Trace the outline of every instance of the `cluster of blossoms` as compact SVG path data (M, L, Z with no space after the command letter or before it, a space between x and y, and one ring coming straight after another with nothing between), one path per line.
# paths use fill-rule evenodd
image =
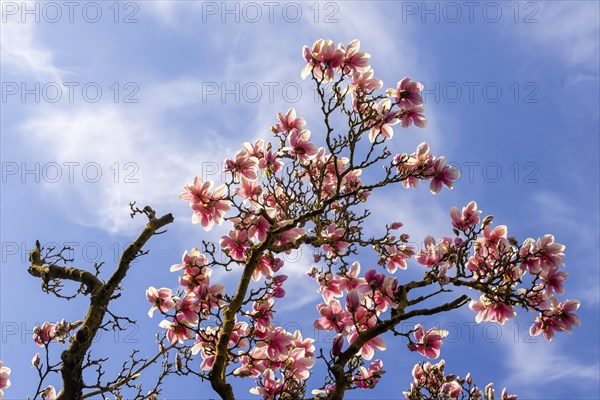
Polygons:
M81 325L82 321L72 322L68 322L64 320L52 324L47 321L43 323L41 327L39 326L34 327L33 332L33 340L38 346L43 348L48 346L53 340L59 343L65 343L65 340L69 338L72 331ZM39 354L35 356L39 358Z
M320 83L334 81L336 72L340 74L340 80L345 78L349 79L349 86L343 90L337 85L333 88L337 93L351 94L353 107L370 125L369 139L373 142L380 136L385 140L393 137L393 126L401 122L405 129L413 124L424 129L427 121L423 114L424 110L421 92L424 88L422 84L414 81L407 77L398 82L396 88L387 90L385 99L368 96L382 87L382 81L374 76L374 72L369 64L370 54L360 51L360 40L352 40L347 47L340 43L336 47L332 40L319 39L310 47L304 46L303 55L307 64L300 74L303 79L311 75Z
M426 363L415 364L412 373L414 379L410 386L410 390L403 392L407 400L420 400L426 398L445 400L456 400L460 399L477 400L495 400L494 391L492 383L488 384L483 390L473 384L472 378L469 372L464 378L456 375L444 373L445 365L445 361L442 360L436 364ZM508 394L505 387L501 394L500 400L517 400L517 396Z
M451 190L455 181L460 178L460 173L450 165L446 163L444 155L438 158L430 153L429 145L424 141L417 147L416 151L409 155L405 154L400 154L395 156L393 162L400 173L404 174L408 177L402 181L403 185L408 188L416 188L420 180L430 180L430 190L432 194L436 194L441 191L443 185Z
M275 139L245 142L235 156L224 161L225 182L217 187L197 176L179 196L192 208L192 223L201 225L207 231L226 222L231 229L215 243L202 240L202 246L184 252L181 261L169 269L179 274L179 289L148 287L146 297L151 305L147 316L162 315L159 353L154 358L135 359L136 349L115 380L103 385L102 359L92 360L88 352L96 331L110 325L111 321L102 325L104 313L110 313L117 328L119 318L108 311L108 302L115 298L130 262L140 255L147 239L173 220L171 213L157 219L150 206L141 210L131 205L133 214L144 213L150 221L140 238L127 248L113 276L106 282L80 269L78 293L90 294L92 300L84 331L72 334L83 322L48 322L34 328L33 341L46 352L45 370L38 352L31 361L40 378L36 398L55 400L58 394L52 385L40 391L47 374L62 371L63 381L60 397L89 397L110 393L122 399L121 388L138 389L137 398L158 399L163 378L172 372L206 379L222 399L235 399L228 377L252 377L257 383L250 391L266 400L306 398L307 384L317 358L325 362L327 373L320 388L311 391L318 398L341 400L347 390L375 388L386 372L376 353L387 349L384 333L408 338L408 349L430 359L439 359L447 331L435 328L427 329L417 323L408 333L397 330L400 322L469 306L478 323L486 321L502 324L516 315L515 307L538 313L529 333L551 340L556 332L570 332L579 324L577 300L558 301L568 274L562 270L565 247L549 235L519 243L504 225L492 227L493 216L482 217L475 202L449 211L454 236L426 236L419 250L408 245L408 233L395 234L404 226L400 221L388 224L382 237L367 237L364 231L370 212L362 207L376 190L396 184L415 189L420 181L428 182L432 195L453 187L460 173L446 162L445 157L432 155L428 143L422 142L413 153L392 154L386 142L394 137L394 125L426 127L421 84L406 76L384 94L375 93L384 86L369 64L370 54L361 51L358 39L344 45L321 39L302 51L307 63L300 76L314 79L324 117L325 135L313 135L293 108L277 115L277 122L270 128ZM275 303L287 294L283 286L288 278L283 256L304 246L314 250L314 264L306 274L316 281L323 301L316 306L319 316L312 322L315 329L333 333L334 339L330 349L316 349L315 340L274 324ZM473 384L470 373L464 378L444 372L444 359L436 364L420 362L414 367L409 391L403 392L408 400L433 399L495 400L492 383L482 390ZM54 287L48 287L48 257L42 259L39 242L31 255L31 274L45 279L44 290L59 295L61 275L52 276ZM163 368L154 388L142 397L140 384L130 384L162 354ZM214 283L219 268L241 274L236 291L230 296L221 284ZM51 341L72 343L78 354L62 352L63 363L50 364L48 350ZM456 287L476 291L476 300L465 294L445 303L421 308L439 294L451 295ZM361 263L350 259L366 248L372 248L377 261L361 275ZM10 370L0 361L0 399L9 385ZM97 368L98 381L94 386L83 383L83 369ZM348 129L341 133L332 127L334 110L346 119ZM414 262L422 273L422 279L403 279L403 272ZM500 400L517 400L504 389ZM176 352L175 362L169 362L170 351ZM91 315L101 316L87 326ZM54 257L67 262L61 251Z
M4 397L4 393L2 389L5 389L11 386L11 382L9 378L9 377L11 373L11 369L7 367L6 368L4 364L1 360L0 363L0 399Z
M211 285L210 280L212 269L207 267L208 260L197 248L189 252L184 252L181 263L172 265L170 271L182 271L179 281L180 285L184 288L180 296L174 295L171 289L165 288L157 289L151 286L146 292L146 298L152 305L148 313L151 318L157 309L161 314L171 317L160 322L160 326L167 329L167 338L171 343L182 342L195 336L190 328L196 326L211 315L211 311L223 304L222 296L225 289L223 285L215 284Z
M469 307L478 314L475 320L501 323L515 315L515 305L540 313L530 334L543 333L549 340L556 331L569 331L580 322L573 313L579 303L574 300L558 302L553 295L564 293L563 282L568 275L561 270L564 246L556 243L551 235L520 243L508 236L506 226L491 227L492 216L482 218L475 202L449 211L454 237L426 237L420 250L410 247L407 234L391 234L404 226L398 221L386 226L385 237L367 239L362 236L362 225L369 213L360 216L351 209L368 199L375 189L399 182L407 188L416 188L419 181L426 181L434 195L445 187L451 189L460 174L441 157L431 154L428 143L421 143L412 154L391 155L384 143L393 137L393 125L424 127L422 85L406 77L382 97L375 94L382 86L369 64L370 55L360 51L360 42L335 46L331 40L320 40L303 50L307 64L301 77L313 76L327 116L336 108L349 117L350 133L335 137L326 117L328 132L323 146L319 146L294 109L277 115L277 121L271 128L275 143L260 140L244 143L235 156L224 161L227 182L213 190L213 184L196 177L180 196L193 210L192 221L209 231L215 224L230 223L233 228L215 244L204 242L202 252L195 248L170 270L180 272L180 290L148 288L149 316L157 311L168 317L160 323L169 342L189 346L183 357L201 356L199 376L209 379L222 398L230 398L224 376L254 377L258 384L250 391L266 399L302 397L316 357L326 361L329 373L322 388L312 391L317 396L339 399L347 388L373 389L384 375L383 362L373 357L388 347L381 333L392 331L409 339L408 348L430 359L438 359L447 331L415 325L408 333L393 330L401 320L430 314L414 307L437 293L453 291L449 286L464 287L478 291L479 300L472 300ZM317 281L324 302L317 305L318 315L313 327L336 334L328 356L315 351L314 340L273 324L275 301L284 296L285 266L280 255L308 244L315 250L315 266L306 274ZM483 391L471 385L470 379L443 374L443 361L435 365L418 363L413 373L415 379L406 398L417 399L422 390L450 400L467 390L468 399L493 399L493 389L489 385ZM223 286L210 283L214 267L243 270L237 293L230 297ZM362 276L360 263L347 260L361 248L370 246L376 252L378 268L368 268ZM407 269L412 259L426 272L422 280L405 283L392 274ZM377 163L382 164L386 177L377 183L368 183L363 170ZM429 312L450 311L467 304L470 298L464 295ZM408 297L409 290L433 287L431 295ZM327 100L322 83L333 82L332 99ZM366 155L360 160L358 145L365 136ZM503 392L502 400L516 399ZM529 272L531 287L524 279ZM217 252L225 256L217 260Z
M555 242L553 235L546 235L536 240L528 238L520 246L516 239L508 236L508 229L504 224L491 229L492 216L484 218L481 228L477 228L481 213L475 202L470 202L461 212L454 206L450 212L452 223L456 234L456 238L443 237L436 241L431 235L425 239L423 249L417 255L416 260L421 264L436 271L438 277L444 285L454 281L448 273L453 267L463 261L464 270L470 271L472 285L464 285L479 289L486 286L490 289L476 300L470 302L469 307L477 313L476 322L489 321L504 324L506 320L515 317L516 313L514 306L519 305L526 309L539 312L529 333L533 336L543 333L547 340L551 340L556 332L564 331L572 332L572 326L580 325L579 319L573 312L579 308L579 300L567 300L559 302L554 295L564 293L564 282L569 274L559 269L563 264L565 246ZM472 253L464 261L459 257L462 251L470 242L474 244ZM530 286L519 287L519 284L526 284L527 273L531 278ZM466 234L466 240L460 237L459 232Z

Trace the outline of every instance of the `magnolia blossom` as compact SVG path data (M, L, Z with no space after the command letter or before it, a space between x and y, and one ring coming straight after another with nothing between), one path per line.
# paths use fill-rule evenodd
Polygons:
M258 159L246 150L242 150L236 154L236 160L229 159L225 160L225 172L229 172L233 174L234 178L238 182L243 179L254 181L258 178L256 167L258 166Z
M431 359L439 358L440 353L440 349L443 345L442 340L448 336L448 331L435 328L432 328L427 331L419 324L415 325L413 334L417 342L418 343L410 343L409 348L414 351L416 351L425 356Z
M302 80L312 73L317 80L325 82L329 82L333 79L335 70L342 65L346 54L341 45L336 48L336 47L332 40L318 39L310 49L305 45L303 49L303 55L308 64L304 68L301 73Z
M475 201L471 201L468 205L462 208L462 212L459 212L458 207L452 207L450 213L452 221L452 225L456 228L463 231L478 224L480 222L480 218L481 210L477 210L477 204Z
M246 256L245 253L247 248L249 244L246 231L239 231L233 230L229 232L229 236L223 236L220 241L220 244L223 249L232 259L237 260L244 260Z
M153 317L154 310L158 310L162 313L172 310L174 308L175 304L172 298L172 292L170 289L166 288L157 289L151 286L146 292L146 296L148 301L153 304L153 305L148 312L148 316Z
M33 339L36 344L40 347L44 347L52 340L56 337L56 330L55 325L50 323L46 321L41 327L38 326L34 327L33 333Z
M172 321L164 320L158 325L161 327L167 329L167 339L172 343L178 342L183 344L187 339L191 339L193 337L193 333L185 324L181 323L176 319Z
M402 128L407 128L413 124L420 128L425 128L427 124L427 120L423 113L426 109L422 106L417 106L407 109L402 109L402 111L398 113L398 118L402 123Z
M506 319L515 317L516 313L513 307L509 305L507 305L500 301L490 301L485 295L481 295L479 301L473 300L469 303L469 308L478 313L476 317L476 322L479 323L483 321L493 321L502 325L505 323Z
M403 245L397 246L387 246L385 247L387 255L382 261L385 263L386 269L391 273L395 273L398 268L405 270L407 269L407 260L411 258L414 254L413 248Z
M363 358L367 360L371 360L374 355L376 350L382 351L386 349L387 345L384 339L380 336L376 336L365 343L361 348L359 353ZM358 333L354 330L348 337L348 341L351 345L358 337Z
M392 138L394 133L392 127L400 122L398 118L398 114L396 111L392 111L392 104L389 99L385 99L379 102L375 108L376 113L379 116L375 124L371 129L369 136L370 142L374 142L379 135L386 140Z
M51 400L56 400L56 392L55 388L51 385L50 385L44 389L40 394L42 399Z
M327 228L322 234L323 238L328 241L321 248L326 252L326 256L331 259L335 259L339 255L345 254L346 250L349 246L348 242L341 240L345 234L345 228L339 228L336 224L332 223Z
M3 362L1 360L0 362L0 399L4 397L4 393L2 389L5 389L11 386L11 382L9 378L9 377L11 373L11 369L7 367L5 367Z
M383 361L379 360L374 360L369 366L368 371L365 367L361 366L358 368L361 375L354 375L352 383L356 386L363 389L370 389L374 387L380 381L381 377L385 372L383 369Z
M344 73L347 74L351 72L365 73L370 70L369 62L371 55L367 53L359 51L360 49L360 41L356 39L350 42L344 56Z
M564 331L571 333L573 326L580 326L580 318L574 313L579 307L581 303L577 300L568 300L559 303L554 297L551 297L550 305L544 306L545 310L541 314L541 316L537 317L535 322L530 329L530 333L533 337L543 333L546 340L550 341L554 338L554 333Z
M318 149L316 145L310 142L311 131L305 129L301 131L292 131L289 138L290 147L283 149L286 150L292 151L301 162L306 163L312 159L317 153Z
M342 332L346 327L346 321L349 316L347 312L342 308L340 302L334 299L327 304L321 304L317 305L317 309L322 316L314 322L314 328L330 331L334 330L337 332Z
M277 132L288 133L294 130L297 131L301 131L307 122L302 118L296 116L296 110L293 108L289 108L285 115L279 112L277 116L279 123L273 126L272 131Z
M389 97L393 97L397 106L401 109L410 109L423 104L423 99L420 93L424 87L421 83L412 81L410 77L406 77L397 83L397 89L388 89L386 93Z
M250 393L260 395L262 395L264 400L274 400L281 389L283 382L275 379L274 372L270 369L268 369L263 372L261 383L261 385L250 389Z
M447 165L445 159L443 156L434 161L433 168L434 177L431 179L430 186L430 190L432 194L436 194L441 191L443 185L449 189L453 189L453 182L460 178L460 173L454 168L448 164Z
M210 230L215 223L219 225L223 222L224 214L231 208L231 202L223 198L226 193L226 186L222 185L216 189L211 193L213 182L207 182L203 183L200 177L196 176L194 180L193 184L185 184L186 191L180 194L180 198L189 202L190 206L194 212L192 219L192 224L200 223L206 231Z

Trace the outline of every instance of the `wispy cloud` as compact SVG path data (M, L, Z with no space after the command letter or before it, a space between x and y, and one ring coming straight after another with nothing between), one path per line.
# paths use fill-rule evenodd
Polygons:
M600 11L598 2L582 1L550 1L530 3L539 9L533 17L539 22L533 23L522 23L516 27L523 44L543 50L543 54L548 54L556 57L556 62L564 63L570 66L583 67L593 73L598 80L598 67L600 56L598 52L600 27L600 22L598 16ZM527 9L530 13L535 10Z
M178 204L177 195L186 181L201 173L204 163L214 163L223 159L226 140L205 127L202 138L212 144L207 146L185 140L182 132L170 125L167 108L140 107L134 110L109 105L101 107L87 105L57 112L49 108L34 113L21 127L21 134L26 144L38 152L42 149L47 158L63 165L68 162L78 162L82 166L96 164L87 180L70 183L64 179L54 184L48 183L44 186L48 191L49 198L57 199L69 216L85 226L93 226L115 233L129 232L133 228L127 219L127 203L134 200L165 210L174 209ZM103 176L95 182L98 168Z
M23 75L32 77L36 79L50 78L55 82L63 82L62 76L68 72L56 66L53 52L48 48L40 44L39 35L37 34L38 24L31 22L23 23L13 18L9 18L0 24L0 31L2 38L0 42L1 61L4 75L6 76Z
M562 381L578 382L582 385L587 382L598 382L600 378L600 366L598 362L593 363L577 359L564 353L559 347L559 343L548 343L544 341L537 343L528 343L507 341L506 350L508 355L507 362L509 373L507 380L510 384L511 391L534 398L540 398L543 387L547 382Z

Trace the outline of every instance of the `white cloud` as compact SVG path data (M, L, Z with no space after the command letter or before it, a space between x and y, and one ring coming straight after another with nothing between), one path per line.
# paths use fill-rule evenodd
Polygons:
M562 352L557 343L548 343L541 339L539 343L507 342L508 361L507 365L510 372L507 380L510 384L509 389L514 393L535 398L539 398L539 393L548 382L563 381L578 382L579 386L588 381L598 381L600 365L597 361L593 363L579 360Z
M49 159L63 166L67 162L81 163L75 169L75 183L70 183L65 178L56 184L47 183L45 187L54 198L59 199L67 214L83 225L101 228L113 233L129 232L133 227L127 215L127 203L136 200L143 205L148 204L158 210L172 210L182 202L176 197L182 190L183 184L202 172L204 162L223 161L225 147L224 140L209 130L203 131L203 139L212 145L204 145L198 142L184 141L178 129L169 125L168 108L143 107L132 110L112 105L100 106L96 105L81 106L56 112L49 108L35 113L21 127L24 141L39 152L41 148ZM102 172L102 176L96 183L96 167L87 170L86 178L82 177L84 166L96 162Z
M63 82L61 76L67 72L59 68L55 65L53 52L39 44L39 35L36 34L38 24L32 21L23 23L14 16L6 18L6 22L0 23L0 36L3 38L0 41L1 63L2 61L3 74L12 75L28 75L37 79L48 78L55 82Z
M551 1L532 3L540 9L532 17L539 21L535 23L518 23L518 31L524 43L543 49L546 53L557 56L557 60L570 66L584 67L590 69L598 79L598 70L599 56L598 51L600 26L598 17L599 7L598 2L580 1ZM525 14L532 13L534 9L527 9Z

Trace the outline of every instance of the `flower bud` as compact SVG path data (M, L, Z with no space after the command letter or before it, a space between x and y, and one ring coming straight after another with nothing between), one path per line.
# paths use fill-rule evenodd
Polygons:
M490 224L493 220L493 215L487 215L483 220L482 224L484 227Z
M40 365L40 354L38 353L36 353L34 357L33 357L31 362L33 367L37 367L36 368Z
M334 339L332 349L332 355L334 356L338 356L341 352L343 346L343 342L344 340L342 335L338 334Z

